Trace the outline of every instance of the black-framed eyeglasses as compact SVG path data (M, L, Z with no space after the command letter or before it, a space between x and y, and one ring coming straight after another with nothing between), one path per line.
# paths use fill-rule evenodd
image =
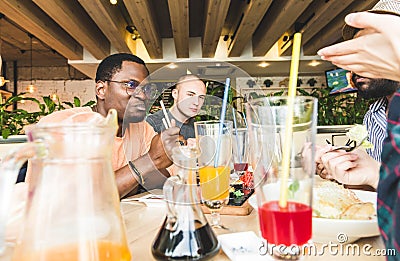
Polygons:
M146 96L150 99L154 99L156 97L157 93L157 88L151 84L147 84L141 85L139 84L141 83L135 80L126 81L128 82L123 81L105 80L106 81L121 84L123 84L126 90L126 93L130 96L131 96L138 93L136 92L142 90Z

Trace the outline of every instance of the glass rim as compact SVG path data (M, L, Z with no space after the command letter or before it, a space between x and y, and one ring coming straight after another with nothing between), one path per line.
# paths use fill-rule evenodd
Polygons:
M287 100L289 99L289 96L285 95L286 96L278 96L262 97L250 100L249 103L251 105L258 105L256 104L264 100L270 101ZM295 96L295 101L302 101L308 103L317 101L319 100L315 97L311 96L304 96L298 95L300 96Z
M200 121L194 122L195 126L202 125L215 125L219 126L219 125L221 121L219 120L208 120L204 121ZM233 122L229 120L224 120L223 122L224 124L233 125Z

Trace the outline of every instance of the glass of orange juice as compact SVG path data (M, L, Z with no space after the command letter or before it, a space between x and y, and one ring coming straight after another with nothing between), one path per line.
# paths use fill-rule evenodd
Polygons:
M195 123L195 130L197 145L200 155L198 159L200 185L203 204L208 207L211 213L211 226L217 228L224 228L220 220L220 210L229 200L229 194L230 184L229 186L231 168L230 165L232 153L232 122L228 121L221 122L219 121L201 121Z

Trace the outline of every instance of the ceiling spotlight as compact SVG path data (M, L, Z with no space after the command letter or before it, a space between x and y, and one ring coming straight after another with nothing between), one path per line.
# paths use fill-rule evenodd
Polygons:
M170 69L176 69L178 67L175 63L171 63L166 66Z
M313 60L309 63L307 64L310 66L315 67L321 64L321 62L316 60Z
M131 34L132 34L132 40L136 40L140 38L140 36L139 32L138 32L136 27L133 25L128 25L124 28Z
M265 68L269 66L270 64L266 62L262 62L257 65L260 67Z
M110 0L110 3L114 5L118 4L117 3L117 0Z

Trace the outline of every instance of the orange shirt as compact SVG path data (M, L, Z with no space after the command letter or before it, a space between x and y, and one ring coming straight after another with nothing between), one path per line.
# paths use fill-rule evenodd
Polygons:
M137 123L131 123L125 131L123 137L115 137L114 141L112 163L113 170L115 171L127 165L127 161L136 159L148 152L153 137L157 134L151 126L145 121ZM83 121L87 121L93 117L97 117L98 113L94 112L88 107L78 107L55 112L44 117L37 124L56 123L60 123L68 121L73 117L75 122ZM30 168L28 168L26 179L28 183L30 180Z

